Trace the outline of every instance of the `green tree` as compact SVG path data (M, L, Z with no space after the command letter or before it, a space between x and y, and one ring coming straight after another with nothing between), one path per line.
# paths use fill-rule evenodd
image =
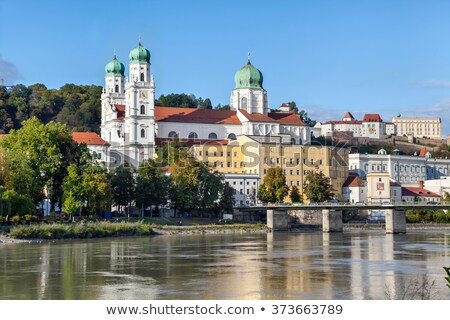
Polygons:
M12 130L10 134L4 139L1 142L6 159L9 173L9 185L16 191L21 194L30 196L36 204L42 199L44 186L47 188L53 209L56 204L61 204L62 196L62 185L64 177L67 175L67 168L71 162L73 162L79 153L78 147L72 139L71 135L65 126L54 122L44 125L36 118L34 117L23 122L23 126L18 130Z
M217 173L210 172L209 168L202 162L198 163L199 167L199 173L198 198L198 207L204 209L213 207L215 203L218 199L220 194L223 190L223 177Z
M258 191L260 200L267 203L278 203L283 202L285 197L289 194L289 189L286 183L286 177L280 167L274 168L269 168L266 175L263 180L263 182L260 186Z
M291 189L290 193L289 195L292 203L302 203L302 197L297 186L293 186Z
M199 104L199 107L203 109L212 109L212 103L210 99L208 98L207 98Z
M135 171L130 165L126 164L120 166L113 171L111 177L112 196L113 198L114 204L118 207L120 212L121 207L125 207L125 213L129 207L135 199L136 191L136 184L134 175Z
M225 182L223 185L223 189L221 193L219 202L218 207L219 210L224 213L230 213L230 215L233 211L235 189L230 186L229 182Z
M157 101L156 100L156 105L159 106L175 107L192 108L197 108L198 104L195 100L195 96L191 96L183 93L184 94L176 94L172 93L168 95L161 95Z
M8 209L8 214L19 215L32 214L35 210L35 206L33 202L29 196L20 194L13 190L8 190L4 192L2 197L6 202Z
M159 149L158 147L156 163L159 166L170 166L177 162L181 159L187 158L188 153L186 149L185 144L177 140L172 141L165 141Z
M316 121L311 119L308 115L308 114L305 110L301 110L299 113L300 118L309 126L312 127L316 124Z
M309 171L305 178L304 189L304 193L311 202L323 202L332 199L334 195L332 187L330 183L330 179L323 174L322 172L318 173L312 172L314 171Z
M190 209L195 207L198 197L198 191L200 170L199 163L192 157L189 156L183 159L180 159L172 166L171 175L172 182L170 194L170 200L175 209Z
M170 179L156 163L154 160L148 160L139 167L136 182L136 205L144 207L155 206L157 211L159 210L159 206L167 203L170 184Z

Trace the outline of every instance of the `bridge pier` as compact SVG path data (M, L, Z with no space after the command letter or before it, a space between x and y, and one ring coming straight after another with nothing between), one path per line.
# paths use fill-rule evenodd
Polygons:
M290 219L288 211L273 210L269 209L268 211L267 209L267 227L269 228L273 231L285 231L289 230L290 226Z
M343 230L343 215L341 210L337 210L323 209L322 212L322 228L323 232L327 233L332 232L342 232Z
M405 210L403 210L387 209L385 217L386 233L389 234L406 233L406 215Z

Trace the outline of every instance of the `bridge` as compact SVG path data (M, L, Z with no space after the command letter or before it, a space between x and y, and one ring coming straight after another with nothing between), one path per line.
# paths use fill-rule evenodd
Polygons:
M342 212L345 210L381 210L386 211L385 223L386 233L391 234L402 233L406 233L406 210L414 209L419 210L450 210L450 203L439 203L435 204L425 203L396 203L378 204L374 203L368 204L347 204L326 203L322 204L300 205L282 205L242 207L237 209L242 212L261 211L266 211L267 215L267 226L273 231L279 231L288 230L290 226L290 218L289 211L295 210L299 210L303 211L307 210L322 211L322 228L323 232L343 232L343 216Z

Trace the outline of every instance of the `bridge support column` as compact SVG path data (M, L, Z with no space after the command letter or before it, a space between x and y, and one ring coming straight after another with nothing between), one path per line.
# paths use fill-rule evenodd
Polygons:
M323 209L322 212L322 230L327 233L330 232L342 232L343 230L343 218L342 211Z
M271 229L273 231L285 231L289 230L290 224L290 219L288 211L271 210L267 210L267 227Z
M390 210L386 210L385 225L386 223L386 233L389 234L406 233L406 217L405 210L400 210L388 209Z

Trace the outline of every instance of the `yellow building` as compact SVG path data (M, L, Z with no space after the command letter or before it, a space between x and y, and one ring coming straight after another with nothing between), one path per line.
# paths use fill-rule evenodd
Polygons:
M221 173L238 174L258 174L262 182L269 168L282 167L288 187L297 186L302 193L304 180L308 171L321 172L329 178L336 196L342 196L342 187L348 175L348 149L306 145L290 145L290 140L283 136L253 136L241 135L227 145L221 144L209 144L193 147L193 154L198 160L206 162L212 168Z

